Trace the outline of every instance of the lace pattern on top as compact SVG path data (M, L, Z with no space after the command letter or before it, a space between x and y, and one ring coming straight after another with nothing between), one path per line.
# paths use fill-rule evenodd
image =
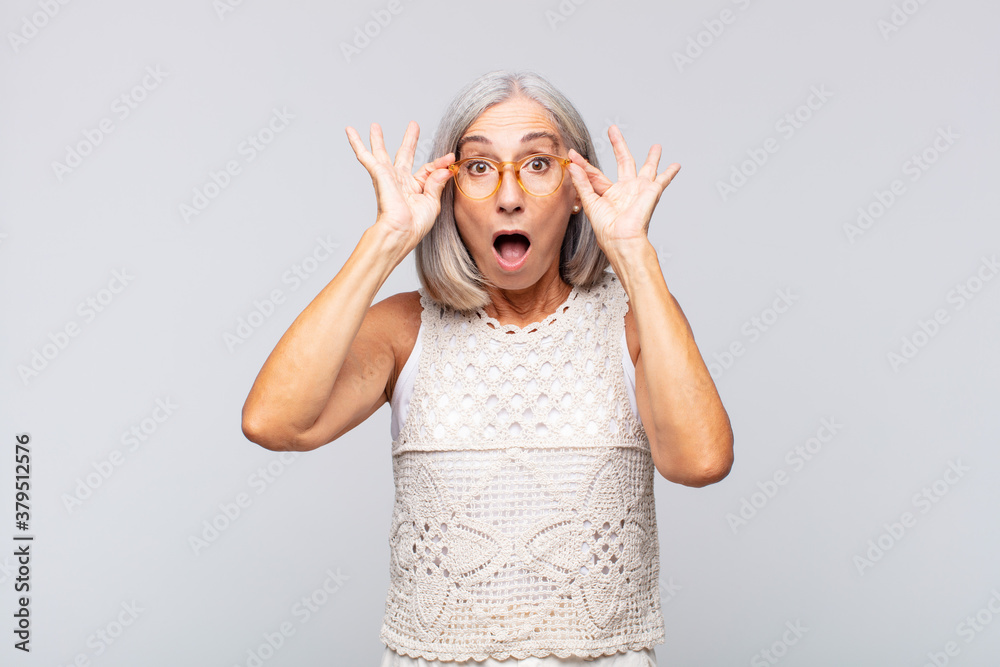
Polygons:
M547 319L522 328L501 324L480 309L468 317L437 304L421 291L422 317L425 337L406 422L392 445L393 454L409 450L493 449L517 441L540 446L575 445L640 447L649 450L644 429L631 410L620 362L620 341L628 299L616 276L607 272L603 281L586 293L574 286L568 299Z
M396 495L390 532L390 584L380 639L399 653L429 660L475 660L559 656L594 657L650 647L664 640L664 628L658 591L659 555L653 492L653 464L645 431L630 409L621 361L621 335L628 298L614 274L607 273L597 287L576 289L551 317L523 328L501 325L481 311L464 314L434 304L421 290L425 333L407 419L391 448Z

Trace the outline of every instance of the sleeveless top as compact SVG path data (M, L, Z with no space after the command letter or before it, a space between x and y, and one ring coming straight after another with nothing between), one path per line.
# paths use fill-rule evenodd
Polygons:
M409 402L413 386L413 378L421 352L424 326L420 324L414 346L398 377L390 399L391 417L390 433L393 440L397 438L408 413ZM623 327L621 338L622 358L622 364L626 374L626 387L633 415L639 419L635 389L635 368L628 351L626 335ZM519 346L525 343L514 343Z
M592 658L662 644L665 635L658 590L659 554L653 487L653 465L646 433L630 407L620 349L628 296L612 272L591 289L575 287L553 315L523 328L501 324L480 309L464 314L436 303L421 289L423 340L405 422L391 445L396 494L390 530L390 581L380 639L397 653L427 660L479 660L555 656Z

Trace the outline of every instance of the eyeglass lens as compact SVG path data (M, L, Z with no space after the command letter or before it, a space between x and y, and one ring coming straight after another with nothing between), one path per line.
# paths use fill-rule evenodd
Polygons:
M537 196L549 195L557 189L562 180L562 166L553 158L546 156L534 156L524 162L520 169L520 179L526 190L531 194ZM458 187L469 197L478 198L489 196L497 187L500 175L496 166L487 161L473 159L463 164L456 175Z

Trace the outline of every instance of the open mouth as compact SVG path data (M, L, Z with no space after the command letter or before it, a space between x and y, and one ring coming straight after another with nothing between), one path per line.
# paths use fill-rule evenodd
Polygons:
M523 265L527 257L530 245L530 241L525 235L518 233L511 233L509 234L501 234L496 237L493 244L494 250L501 267L507 270L513 270L518 268Z

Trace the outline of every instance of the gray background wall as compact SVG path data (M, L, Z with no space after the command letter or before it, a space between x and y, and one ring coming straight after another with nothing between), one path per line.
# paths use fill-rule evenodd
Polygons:
M683 168L659 202L650 230L668 285L684 308L734 424L737 463L723 483L696 490L656 480L666 641L656 648L661 665L993 665L1000 654L997 415L1000 318L998 211L998 6L986 0L806 2L747 0L688 3L535 2L461 3L379 2L340 4L222 0L161 2L10 0L0 9L0 272L2 432L0 610L4 665L149 665L245 665L282 625L293 630L265 665L375 665L388 575L387 534L393 497L387 405L344 438L313 452L284 458L244 439L239 412L258 369L285 329L344 262L376 212L372 183L348 144L343 128L381 122L394 153L409 119L420 123L423 161L444 105L467 82L492 68L534 69L565 91L588 120L609 176L616 175L606 127L617 122L640 162L653 142ZM14 651L14 436L31 435L32 653ZM378 298L418 286L410 257L392 274ZM231 160L238 172L216 190L208 184ZM247 137L271 141L253 150Z

